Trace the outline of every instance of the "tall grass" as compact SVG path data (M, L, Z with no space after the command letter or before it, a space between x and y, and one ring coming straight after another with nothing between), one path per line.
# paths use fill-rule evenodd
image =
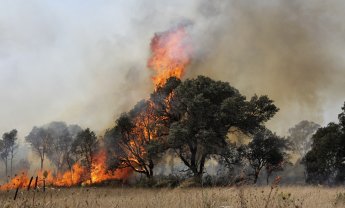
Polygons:
M334 188L299 186L281 187L277 186L272 190L271 186L259 187L239 186L241 187L217 188L179 188L169 189L165 188L159 189L146 189L134 188L86 187L66 189L55 189L47 188L45 193L41 190L35 193L35 204L32 203L33 191L21 190L20 189L16 200L12 200L16 190L5 192L0 192L0 208L25 207L59 207L70 208L75 207L86 208L90 207L133 208L159 207L170 208L179 208L183 207L194 208L207 207L222 208L262 208L266 206L272 208L320 208L345 207L345 187Z

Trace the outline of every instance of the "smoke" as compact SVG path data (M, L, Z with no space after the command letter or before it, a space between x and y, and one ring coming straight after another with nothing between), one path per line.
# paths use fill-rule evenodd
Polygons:
M341 77L345 77L344 63L342 58L344 42L342 38L345 34L344 25L341 21L344 17L342 10L345 4L339 1L331 1L326 3L322 1L246 1L231 1L227 3L218 4L218 6L202 4L201 11L205 11L202 16L206 21L212 21L207 27L201 26L197 33L200 38L202 56L194 65L192 75L203 73L216 79L226 80L249 97L255 93L269 95L281 110L271 122L269 126L280 133L285 133L288 127L304 119L313 120L322 123L331 119L335 120L337 114L340 110L341 103L345 101L344 82ZM333 108L339 110L334 113Z
M30 0L24 2L17 0L1 0L0 17L0 115L0 133L17 128L22 139L34 125L40 126L54 120L61 120L90 128L99 132L112 125L115 119L121 112L129 110L140 99L148 97L153 88L151 71L146 68L149 55L149 43L155 32L165 31L182 22L192 22L189 31L194 49L194 59L187 72L187 78L200 74L227 81L249 97L255 93L269 95L281 110L269 125L273 130L283 133L297 122L306 119L321 123L336 120L336 116L345 97L343 78L345 74L344 52L345 44L343 40L345 31L344 14L345 4L339 0L323 1L319 0L263 1L234 1L216 0L168 1L154 0L149 2L136 0L100 1L52 1Z

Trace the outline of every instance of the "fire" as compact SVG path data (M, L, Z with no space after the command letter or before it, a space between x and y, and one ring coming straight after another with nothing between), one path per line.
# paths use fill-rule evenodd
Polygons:
M181 79L185 73L187 67L191 61L192 48L187 31L186 25L180 25L179 27L175 27L167 31L155 34L151 41L150 47L151 51L151 55L148 61L147 65L154 73L152 80L156 88L157 88L165 84L167 79L171 77L176 77ZM151 163L146 150L147 145L150 141L155 140L160 137L158 135L163 129L159 127L160 123L156 121L162 121L167 119L167 117L154 115L157 107L152 100L147 100L142 109L132 119L134 126L130 135L128 145L124 148L126 152L125 165L130 166L138 172L143 172L146 174L149 172L150 164ZM169 94L165 102L169 103L171 96Z
M83 176L85 173L85 168L83 167L78 163L77 163L73 165L72 170L66 171L65 173L58 175L58 177L54 180L49 183L52 184L52 185L62 187L70 187L74 185L76 185L82 182L83 180Z
M151 41L150 47L152 52L147 64L150 69L154 71L153 82L156 87L164 85L168 78L173 77L182 78L185 73L187 67L191 61L191 57L192 49L187 31L185 26L180 26L167 31L155 34ZM125 179L132 174L133 170L129 168L124 168L113 171L109 171L106 163L107 155L105 150L100 150L94 157L90 170L83 166L78 162L73 165L70 170L54 175L51 170L37 172L37 185L41 187L44 183L48 186L65 187L69 187L82 184L94 184L109 180L116 180ZM134 153L141 156L147 154L142 144L156 137L155 132L147 127L157 119L165 119L163 118L155 118L152 112L156 106L149 100L149 105L144 112L140 113L135 120L136 126L134 133L141 136L138 141L131 141L130 146L137 151ZM31 178L25 170L21 174L17 175L4 185L0 186L0 190L7 190L19 188L24 188L28 186ZM129 160L134 163L140 163L135 156ZM31 183L31 187L35 187L36 179L35 177ZM167 102L171 99L168 96Z
M155 74L152 78L155 86L160 86L164 84L168 78L175 76L175 77L180 78L185 74L186 67L187 67L191 60L191 56L192 48L189 42L189 37L185 27L181 26L165 32L160 33L156 33L151 42L151 50L152 54L148 61L148 67L153 70Z
M95 159L92 164L92 167L90 175L92 177L87 177L88 173L87 169L78 163L75 163L71 169L63 173L54 176L50 170L46 171L38 171L37 174L38 180L37 185L42 188L44 181L47 186L64 187L69 187L81 184L96 184L101 183L108 180L119 180L126 179L133 172L128 168L122 169L118 169L114 171L107 171L108 168L106 164L106 153L103 149L97 154L95 155ZM17 175L4 185L0 186L0 190L10 190L18 188L27 188L30 182L30 178L27 172L23 171L20 175ZM32 182L30 187L33 188L35 185L35 177Z
M88 183L100 183L104 181L111 180L117 180L126 178L130 175L132 171L129 169L120 169L113 171L107 170L106 159L107 158L106 151L102 150L96 155L96 156L94 161L92 165L91 177L91 181Z
M1 186L0 185L0 190L4 190L15 189L18 187L24 187L24 186L29 184L30 178L29 179L26 172L22 172L21 174L17 175L13 178L12 178L10 182Z

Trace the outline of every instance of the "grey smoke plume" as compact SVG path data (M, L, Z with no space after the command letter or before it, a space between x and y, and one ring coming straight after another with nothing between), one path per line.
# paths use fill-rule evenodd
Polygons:
M163 1L159 0L147 1L132 0L104 1L78 1L2 0L0 10L0 119L0 132L14 128L18 128L20 137L24 137L35 124L39 126L54 120L62 120L100 131L110 126L120 113L129 109L139 100L147 97L153 88L150 78L150 71L146 69L146 62L149 55L149 43L154 33L166 30L182 21L189 21L194 24L189 28L194 47L194 59L186 77L191 77L200 74L227 81L247 95L260 94L268 94L276 103L281 110L270 124L273 130L283 133L300 120L306 119L318 122L334 120L345 97L344 66L345 30L344 15L345 3L339 0L321 1L322 0L290 1L219 0Z
M344 8L345 4L340 1L255 1L244 0L246 1L232 1L217 5L207 5L201 8L205 21L212 21L204 32L198 32L202 39L200 48L205 49L200 60L196 61L192 75L202 73L218 79L227 80L233 85L249 96L255 93L262 94L267 94L274 100L281 110L274 119L270 122L270 126L281 133L285 133L287 128L300 120L307 119L317 121L321 123L330 119L336 119L337 112L331 108L336 108L339 113L341 104L345 99L345 83L343 79L345 75L343 56L345 25L342 21L344 14L340 8Z

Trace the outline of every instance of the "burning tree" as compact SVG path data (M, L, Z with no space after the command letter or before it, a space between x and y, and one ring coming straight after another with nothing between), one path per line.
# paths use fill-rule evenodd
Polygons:
M278 110L271 100L266 96L253 96L249 101L227 82L215 81L207 77L202 76L184 81L180 80L185 73L187 66L191 63L192 49L187 31L187 25L180 25L167 31L155 34L151 42L151 55L147 64L150 69L156 73L152 77L155 88L149 99L141 101L130 111L121 115L117 120L115 127L106 132L105 139L107 151L99 150L100 145L94 132L89 129L79 132L74 140L64 125L57 124L61 130L34 127L26 139L41 158L41 170L46 156L55 163L59 170L63 164L63 161L75 162L69 170L51 178L51 184L61 186L65 185L70 186L83 182L87 183L82 176L87 175L90 183L123 177L127 177L131 170L144 174L150 179L154 174L153 170L159 158L169 150L175 153L183 162L196 178L201 179L205 164L211 156L223 157L232 155L233 148L229 148L228 136L229 130L233 127L246 134L251 134L258 128L262 128L264 123L270 119ZM110 171L109 167L125 168L123 172ZM115 157L111 165L105 163L110 155ZM72 161L68 155L71 151L76 155ZM72 140L72 149L69 148Z
M120 163L120 167L130 167L137 172L144 173L148 178L152 177L154 165L156 160L169 149L173 150L176 154L191 171L195 177L200 178L203 174L206 161L212 156L217 156L232 155L224 153L234 148L228 148L227 136L231 127L235 127L240 131L247 133L252 133L275 114L278 109L273 105L273 101L264 96L260 97L255 96L249 101L234 88L225 82L215 81L207 77L199 76L198 78L187 80L182 82L176 78L170 78L163 85L158 87L152 94L149 100L140 101L129 113L124 114L117 120L116 125L112 131L118 151L117 156Z
M95 160L95 155L98 149L99 145L97 138L94 132L88 128L78 133L77 136L72 145L72 150L75 154L79 156L79 159L82 163L87 169L87 174L90 181L92 184L92 179L91 175L93 167L93 164Z
M156 33L151 42L151 55L147 65L156 73L153 77L155 89L150 98L137 104L131 112L122 115L117 121L115 128L111 131L116 141L114 144L119 151L115 154L121 167L129 167L138 172L143 173L148 177L152 177L155 160L168 149L173 150L194 175L196 177L201 177L203 173L205 164L209 157L217 155L232 155L225 152L233 148L228 148L227 137L230 128L235 127L244 133L251 133L274 115L278 110L267 96L254 96L249 101L234 88L227 83L214 81L209 78L201 76L197 78L181 82L180 78L184 75L186 68L191 61L192 49L187 32L187 27L183 25L161 33Z
M155 34L151 42L151 56L148 61L147 66L156 73L152 78L155 86L155 90L150 99L141 101L128 113L123 114L116 122L116 126L112 129L108 131L105 137L108 141L113 139L116 142L109 142L114 144L116 151L112 151L115 156L120 167L131 167L134 171L145 174L150 179L153 175L153 170L155 161L167 146L162 144L168 133L170 124L174 115L169 112L171 110L170 106L172 90L182 82L178 79L184 75L186 67L190 62L192 50L186 30L186 25L180 25L167 31Z
M99 149L99 141L94 133L88 129L82 130L78 125L71 125L67 126L64 122L53 122L41 127L35 127L26 138L30 143L34 150L41 158L41 171L36 172L38 179L39 177L38 185L51 185L61 187L61 186L68 187L84 183L85 184L89 184L100 183L107 180L119 180L125 179L131 174L131 170L127 169L117 170L110 170L106 162L108 156L104 149ZM0 190L14 189L24 184L28 184L30 180L28 173L29 166L13 178L8 183L1 186ZM43 172L43 161L47 158L55 165L58 171L55 175L53 171L48 169ZM0 141L0 150L3 147ZM23 164L23 167L28 165Z
M131 167L134 171L145 174L150 179L153 175L153 167L154 169L153 155L148 151L148 147L155 137L156 120L148 101L141 101L127 114L122 114L118 120L116 121L116 125L113 132L114 133L114 137L117 141L116 145L118 151L116 155L121 164L119 168L127 167Z

